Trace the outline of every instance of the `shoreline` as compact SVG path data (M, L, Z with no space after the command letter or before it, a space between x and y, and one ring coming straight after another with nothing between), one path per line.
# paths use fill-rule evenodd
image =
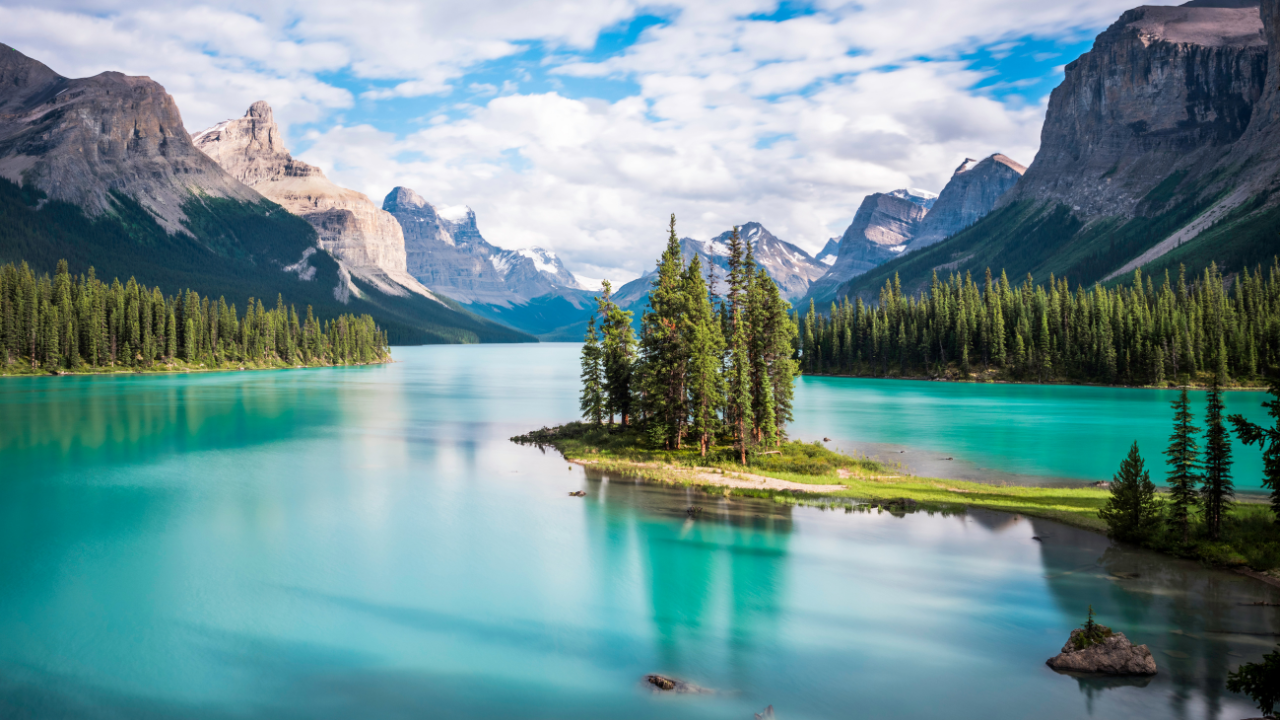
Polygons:
M799 377L844 378L866 380L909 381L977 385L1010 385L1052 387L1074 387L1105 388L1131 390L1176 390L1183 389L1203 391L1208 389L1208 385L1195 384L1166 386L1162 387L1143 385L1131 385L1073 382L1042 382L999 379L959 379L947 377L913 376L874 376L831 373L802 372ZM1223 392L1266 392L1268 385L1251 385L1249 386L1223 386Z
M153 376L224 372L249 372L328 368L361 367L390 364L397 362L388 355L387 360L359 363L331 364L281 365L262 367L253 367L247 365L209 368L205 367L172 367L139 369L121 368L106 368L98 370L81 370L37 371L18 373L6 372L0 368L0 379L15 378L45 378L69 376L77 377L134 375Z

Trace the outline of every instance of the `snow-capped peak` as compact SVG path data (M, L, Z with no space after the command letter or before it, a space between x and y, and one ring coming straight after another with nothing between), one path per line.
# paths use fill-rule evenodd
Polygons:
M576 273L571 273L582 289L593 292L601 292L603 289L603 280L584 276Z

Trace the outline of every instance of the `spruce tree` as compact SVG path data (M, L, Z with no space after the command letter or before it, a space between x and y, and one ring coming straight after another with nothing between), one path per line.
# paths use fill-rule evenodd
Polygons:
M1270 504L1276 523L1280 525L1280 371L1273 367L1270 372L1268 392L1272 399L1262 404L1273 421L1273 427L1263 427L1247 420L1240 414L1232 415L1229 419L1242 443L1246 445L1258 445L1263 451L1263 485L1270 489Z
M698 439L700 455L705 456L710 448L714 436L719 426L717 412L724 402L725 380L723 373L723 356L725 344L720 322L714 309L707 283L703 282L700 258L695 254L685 272L685 291L689 301L688 323L690 328L689 339L689 356L687 388L693 436ZM714 265L708 269L714 274Z
M580 398L580 408L585 419L599 426L603 422L605 406L604 383L602 360L602 353L596 330L595 318L593 316L589 321L587 334L581 356L581 374L582 388Z
M754 269L747 264L739 229L735 226L731 232L728 263L729 267L728 292L729 320L731 326L728 355L728 379L727 418L735 430L735 443L740 462L745 465L750 436L754 429L753 405L751 391L752 384L747 309L747 294Z
M1223 376L1221 368L1215 375L1208 394L1206 412L1206 429L1203 484L1201 491L1206 527L1210 539L1216 541L1220 539L1223 520L1231 507L1234 491L1230 471L1232 465L1230 439L1223 417L1224 406L1222 384Z
M635 346L634 332L631 323L633 315L630 311L623 311L612 299L612 286L605 280L602 294L597 300L599 314L602 318L602 361L605 380L606 412L612 425L615 414L619 416L622 427L628 427L632 408L632 380Z
M652 280L649 295L649 311L643 315L636 367L636 386L644 413L655 437L660 437L666 449L679 449L687 416L684 382L688 363L689 305L684 263L673 214L670 218L669 237Z
M1099 510L1099 516L1107 523L1110 537L1126 542L1141 543L1150 538L1158 527L1160 504L1156 496L1156 488L1150 477L1135 441L1111 484L1110 496L1103 508Z
M1169 471L1168 480L1170 487L1169 519L1172 526L1181 532L1183 543L1189 542L1191 520L1199 501L1196 489L1199 478L1197 471L1199 464L1199 449L1195 439L1199 429L1191 424L1192 417L1186 388L1182 388L1178 398L1172 404L1174 411L1174 431L1170 438L1170 444L1165 454L1168 458Z

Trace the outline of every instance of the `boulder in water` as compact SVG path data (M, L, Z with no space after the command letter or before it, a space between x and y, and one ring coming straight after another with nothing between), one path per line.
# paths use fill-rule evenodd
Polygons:
M1121 633L1113 632L1108 628L1097 624L1096 636L1100 639L1087 640L1084 629L1075 629L1059 655L1046 662L1054 670L1065 672L1112 675L1153 675L1157 673L1157 666L1147 645L1134 645Z

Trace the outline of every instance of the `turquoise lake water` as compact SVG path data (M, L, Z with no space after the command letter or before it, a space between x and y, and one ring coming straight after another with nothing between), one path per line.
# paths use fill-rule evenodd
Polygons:
M1242 698L1224 692L1225 672L1270 650L1280 635L1280 612L1280 588L1135 550L1048 522L980 511L951 517L833 512L695 495L586 472L553 454L508 443L508 436L576 415L576 345L396 348L394 366L160 377L72 377L0 380L0 718L741 718L773 705L779 718L1238 718L1255 716ZM1164 395L1082 389L805 379L799 389L796 431L944 467L1082 479L1109 475L1116 460L1088 458L1128 446L1127 433L1157 427ZM1044 666L1092 604L1101 621L1151 646L1162 671L1148 682L1103 681L1058 675ZM639 682L649 672L665 672L719 691L703 697L654 695ZM909 409L898 415L866 407L868 397L899 397ZM946 418L974 425L969 433L947 430ZM685 516L691 503L707 509L696 523ZM1055 417L1073 429L1046 432ZM1064 448L1029 445L1056 437Z

